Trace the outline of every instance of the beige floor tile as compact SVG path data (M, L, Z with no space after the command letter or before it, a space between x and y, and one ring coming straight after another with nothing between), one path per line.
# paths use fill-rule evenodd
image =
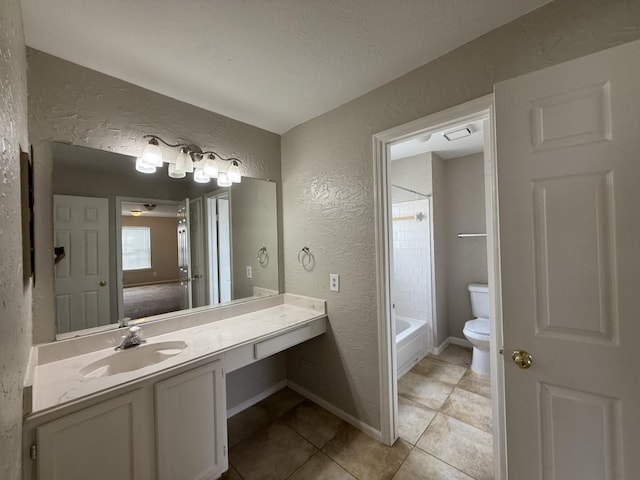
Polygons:
M460 381L457 386L466 390L486 397L491 399L491 388L490 379L487 377L482 377L474 373L472 370L468 369Z
M242 480L242 478L234 467L230 465L228 471L223 474L220 478L220 480Z
M318 452L300 467L288 480L357 480L353 476L321 452Z
M236 445L253 434L257 431L265 427L271 423L272 419L265 409L257 405L248 408L228 419L227 423L229 446L230 448Z
M492 417L491 400L485 397L456 387L445 402L440 412L455 418L485 431L491 433L492 429Z
M345 422L331 413L308 400L305 400L295 408L284 414L279 420L301 435L318 448L322 448L326 443L334 437L339 429Z
M488 480L493 479L493 463L492 436L488 433L451 417L438 413L416 445L417 447L462 471L477 480Z
M403 396L434 410L439 409L453 389L453 385L445 384L412 372L407 372L398 382L398 393Z
M329 443L324 447L323 452L330 458L340 465L359 480L380 480L391 479L410 452L411 446L401 438L391 447L386 446L374 440L370 437L349 425L345 425Z
M472 355L472 349L470 348L457 345L450 345L446 350L439 355L433 357L436 359L463 366L470 367L471 363Z
M419 374L444 383L456 385L465 373L466 367L445 362L432 357L426 357L422 360L411 369L411 372Z
M231 463L245 480L282 480L286 478L296 470L312 456L317 450L303 438L285 425L275 423L266 428L261 430L229 450L229 458Z
M399 395L398 400L398 433L399 437L412 444L416 443L437 412L403 397Z
M474 479L438 459L416 448L410 454L397 473L392 480L472 480Z
M287 387L285 387L258 403L257 405L263 408L272 418L276 418L293 408L302 402L305 398L296 392Z

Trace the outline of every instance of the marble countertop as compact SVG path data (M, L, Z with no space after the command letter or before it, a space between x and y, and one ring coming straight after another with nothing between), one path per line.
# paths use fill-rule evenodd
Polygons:
M114 354L122 354L126 355L128 351L115 352L113 347L106 348L42 364L36 365L33 374L32 413L36 414L62 405L68 402L134 382L180 365L210 357L214 358L228 350L298 328L326 316L323 301L314 301L314 306L321 302L323 306L322 310L308 308L309 303L300 302L306 297L284 296L283 302L292 301L278 305L188 328L178 329L171 332L149 337L145 337L145 325L140 332L147 341L145 345L170 341L183 341L187 346L178 354L160 362L134 370L101 377L85 377L79 372L83 367Z

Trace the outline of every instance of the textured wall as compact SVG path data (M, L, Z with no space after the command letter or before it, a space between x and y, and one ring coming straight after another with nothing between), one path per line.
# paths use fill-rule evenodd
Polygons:
M330 323L328 333L289 353L288 377L330 402L375 427L380 426L376 298L372 134L490 93L494 83L625 42L640 38L640 2L628 0L557 0L546 6L489 33L365 95L295 128L285 134L282 141L282 164L285 230L285 285L288 292L327 298ZM304 271L296 261L296 253L308 240L317 263L312 272ZM341 293L328 292L328 272L341 273Z
M36 213L36 268L39 276L34 293L34 341L38 343L54 339L53 298L53 268L50 254L53 244L50 199L51 156L47 141L56 140L68 143L137 156L142 150L145 143L142 138L143 134L155 133L170 141L178 139L213 148L224 156L236 156L244 160L241 168L244 175L280 181L280 136L181 102L35 50L28 49L29 129L31 140L35 147L36 175L36 199L38 206Z
M443 161L445 180L446 236L448 247L446 264L447 276L446 295L448 315L449 335L460 338L465 338L462 332L465 322L473 317L467 287L468 283L487 283L487 244L485 238L457 238L457 233L486 233L485 199L484 192L484 154L475 154L459 158L449 159Z
M22 387L26 364L31 343L31 286L22 282L22 258L20 178L19 157L20 147L28 151L27 124L27 106L26 53L19 0L3 0L0 4L0 477L4 480L17 480L21 477Z
M278 259L276 221L277 214L276 205L276 183L250 179L245 179L239 184L233 186L230 193L232 242L233 258L233 299L252 296L254 286L278 291ZM269 261L262 265L258 261L257 255L258 251L264 244L269 254ZM247 278L246 271L247 266L252 266L252 279Z

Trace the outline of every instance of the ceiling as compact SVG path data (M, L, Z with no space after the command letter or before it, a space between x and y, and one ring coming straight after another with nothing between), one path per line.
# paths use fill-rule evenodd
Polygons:
M550 1L546 0L269 0L55 0L22 0L27 45L34 48L174 98L277 133L283 133L295 126L336 107L392 80Z
M179 205L156 203L155 204L136 202L122 202L121 207L121 212L122 216L136 216L131 213L133 211L141 211L141 216L148 217L162 217L177 218L177 213L180 207Z
M434 133L431 135L420 135L394 144L390 146L390 158L392 161L428 152L432 152L444 159L456 158L477 153L483 152L484 144L483 120L471 122L448 128L443 131ZM464 128L469 128L471 135L456 140L450 141L445 138L444 134L457 131Z

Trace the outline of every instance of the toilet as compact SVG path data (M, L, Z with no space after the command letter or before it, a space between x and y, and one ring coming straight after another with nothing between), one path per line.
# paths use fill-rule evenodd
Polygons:
M481 376L490 376L490 357L489 353L490 343L489 298L488 285L484 284L469 284L468 289L470 296L472 311L475 318L466 322L463 331L465 336L473 346L472 362L471 367L472 371Z

